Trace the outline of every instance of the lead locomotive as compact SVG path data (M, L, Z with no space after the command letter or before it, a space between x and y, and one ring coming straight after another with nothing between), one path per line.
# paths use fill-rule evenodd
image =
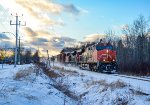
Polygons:
M110 42L106 43L103 43L101 40L100 42L96 44L96 43L87 44L86 46L82 46L82 47L77 49L73 48L67 48L63 49L59 55L57 55L57 60L63 63L78 64L80 68L85 69L89 68L92 71L102 72L113 73L117 72L117 68L116 57L116 52L113 48L113 47Z

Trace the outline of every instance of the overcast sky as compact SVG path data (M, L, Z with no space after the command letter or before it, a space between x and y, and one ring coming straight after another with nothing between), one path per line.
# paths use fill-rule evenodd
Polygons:
M118 35L121 34L121 27L126 24L130 24L141 14L147 18L150 16L150 0L0 0L0 32L11 32L15 34L15 26L10 26L10 19L15 24L15 17L10 14L16 15L16 12L20 16L19 19L23 25L26 20L26 26L19 27L19 34L22 39L22 45L29 48L35 49L39 48L42 52L49 50L51 55L57 54L64 46L72 46L79 41L83 41L92 40L95 38L99 37L97 34L105 35L104 34L106 30L111 29L115 31ZM0 42L1 46L7 46L12 47L15 41L15 37L11 34L0 34L1 38ZM23 13L23 17L21 16Z

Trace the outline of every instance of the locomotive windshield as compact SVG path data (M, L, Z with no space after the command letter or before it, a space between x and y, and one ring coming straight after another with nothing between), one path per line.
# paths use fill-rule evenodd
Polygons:
M107 46L103 46L97 45L96 48L96 50L100 50L107 49L113 50L113 47L111 45Z

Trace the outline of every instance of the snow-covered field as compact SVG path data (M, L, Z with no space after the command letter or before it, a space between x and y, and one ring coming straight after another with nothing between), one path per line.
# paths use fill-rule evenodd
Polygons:
M47 72L48 77L43 73L41 69L36 66L31 64L27 65L20 65L15 68L11 65L4 65L3 69L0 68L0 105L150 105L150 82L142 81L133 79L129 79L122 77L118 77L106 74L103 74L89 71L81 70L79 68L69 65L65 66L58 63Z
M56 89L49 84L50 82L49 78L46 77L42 72L42 71L37 69L34 65L28 64L30 65L18 65L15 69L13 65L4 65L4 69L0 69L0 105L63 105L65 98L65 102L66 100L68 104L65 105L76 105L76 102L72 101L70 98L66 97L64 97L65 95L61 92ZM1 68L1 64L0 66Z

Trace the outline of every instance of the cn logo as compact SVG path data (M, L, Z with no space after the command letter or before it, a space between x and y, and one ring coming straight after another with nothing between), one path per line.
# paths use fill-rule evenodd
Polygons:
M102 54L97 57L100 59L105 59L109 57L110 58L112 58L112 56L107 54Z
M97 57L100 59L107 58L107 54L102 54Z

